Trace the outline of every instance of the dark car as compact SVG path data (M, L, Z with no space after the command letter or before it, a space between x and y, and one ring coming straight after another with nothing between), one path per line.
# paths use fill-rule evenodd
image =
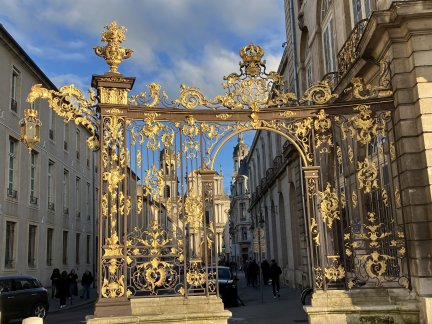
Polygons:
M30 276L18 275L12 276L0 276L0 305L1 321L5 322L12 319L19 319L34 316L45 318L49 309L48 292L36 278Z
M223 302L225 307L230 307L239 305L238 304L237 278L233 276L230 268L223 266L218 266L218 279L219 295ZM215 275L216 268L209 268L209 274L214 273Z

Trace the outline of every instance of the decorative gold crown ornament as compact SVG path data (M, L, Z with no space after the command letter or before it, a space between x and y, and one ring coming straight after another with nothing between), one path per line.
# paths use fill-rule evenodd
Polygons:
M122 26L118 26L116 21L112 21L108 26L105 26L106 31L102 33L101 41L108 43L106 46L98 46L94 48L95 52L98 56L103 57L107 63L111 67L109 72L119 74L118 69L119 64L124 60L132 56L133 50L126 48L121 47L121 44L126 38L124 33L128 30Z
M239 63L240 67L245 67L245 74L251 76L255 76L259 74L261 70L260 67L266 64L265 60L261 62L261 60L264 55L264 49L259 46L251 43L240 50L240 55L243 60L244 61Z

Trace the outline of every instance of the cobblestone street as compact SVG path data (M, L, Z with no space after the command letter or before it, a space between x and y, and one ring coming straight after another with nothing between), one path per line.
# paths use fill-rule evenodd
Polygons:
M300 300L301 289L281 288L280 293L281 297L276 299L273 298L271 285L263 287L263 303L261 303L261 292L259 286L255 288L247 286L243 271L238 271L237 275L239 279L238 286L238 293L245 306L241 306L229 308L233 315L228 323L269 323L276 324L303 323L307 323L307 316L302 307Z

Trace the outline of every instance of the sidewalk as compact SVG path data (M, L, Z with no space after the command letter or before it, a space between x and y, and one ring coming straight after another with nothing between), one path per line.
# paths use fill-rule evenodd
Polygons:
M96 288L90 288L90 298L88 299L81 299L79 295L78 296L74 296L73 295L72 300L68 299L67 298L66 307L62 309L59 308L60 302L59 298L51 298L51 296L49 296L49 310L48 314L60 312L80 307L80 306L87 305L93 303L97 300L97 293ZM81 290L78 292L81 293Z
M301 290L289 288L281 287L280 293L281 298L273 299L272 286L263 286L263 304L261 301L261 291L259 285L255 288L251 287L247 287L245 277L243 271L238 271L237 275L239 279L238 284L238 295L245 305L236 307L228 308L232 313L232 317L228 323L249 323L253 324L264 323L280 324L297 323L308 323L307 315L304 311L300 300Z

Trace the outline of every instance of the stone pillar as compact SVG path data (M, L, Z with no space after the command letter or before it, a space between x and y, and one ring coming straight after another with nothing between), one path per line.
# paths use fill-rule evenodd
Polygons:
M389 10L379 12L373 15L364 39L371 38L365 48L363 57L372 57L378 60L384 59L390 62L391 79L394 95L394 102L396 109L394 118L396 151L400 176L400 182L401 202L403 210L407 244L407 255L411 274L412 288L416 295L419 302L422 323L432 323L431 297L432 293L432 156L432 1L414 1L394 3Z

